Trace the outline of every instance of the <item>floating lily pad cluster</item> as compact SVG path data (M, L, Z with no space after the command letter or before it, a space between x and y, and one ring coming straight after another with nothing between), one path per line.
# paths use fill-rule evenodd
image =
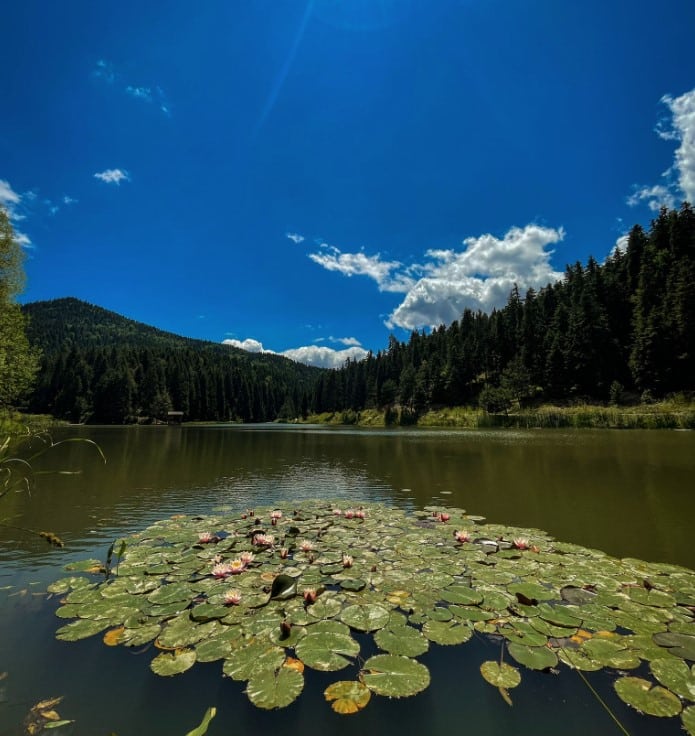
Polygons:
M124 557L112 571L93 559L68 567L74 575L50 585L49 591L63 595L57 616L75 620L59 628L57 638L72 641L102 633L105 644L138 647L153 643L159 651L149 665L160 676L182 673L198 662L221 660L223 674L246 683L246 694L256 706L268 709L289 706L303 690L305 667L325 672L349 671L352 678L335 681L324 693L337 713L354 713L366 706L372 695L403 697L417 694L431 683L428 668L416 659L432 645L464 644L476 632L502 642L500 662L482 662L481 675L505 696L522 680L518 665L540 671L564 665L581 670L615 669L617 695L639 711L657 716L681 716L686 730L695 734L695 572L680 567L612 557L577 545L554 541L544 532L489 524L456 508L429 507L413 514L374 503L355 509L315 501L293 506L206 517L177 516L157 523L126 541ZM377 654L362 653L366 636L372 636ZM643 676L627 676L624 672L639 669Z

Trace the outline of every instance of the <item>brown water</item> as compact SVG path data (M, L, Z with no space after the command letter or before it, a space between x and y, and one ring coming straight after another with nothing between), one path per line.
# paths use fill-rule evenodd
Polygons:
M91 640L71 644L53 640L55 629L63 622L53 616L56 603L41 595L46 583L61 576L65 562L91 556L103 559L111 541L173 513L206 513L221 506L241 509L304 497L379 501L406 508L419 508L432 503L462 507L491 521L544 529L557 538L605 550L612 555L675 563L695 568L695 433L663 431L380 431L272 425L248 427L148 428L77 428L66 433L96 439L109 459L104 468L86 445L72 444L58 448L43 461L43 468L83 469L81 476L41 475L39 489L30 497L18 493L1 501L0 516L19 526L56 532L67 544L66 551L49 550L42 541L14 529L0 529L0 629L0 686L0 735L21 733L21 720L35 701L62 693L61 716L76 719L72 734L184 734L196 725L209 704L219 708L208 734L240 734L259 729L288 734L381 732L407 734L442 734L464 727L485 734L532 729L535 734L579 734L592 727L598 733L621 733L575 674L564 669L558 677L525 671L511 709L476 671L481 660L499 655L484 638L457 648L434 647L422 660L432 669L433 683L423 695L401 701L379 699L358 716L337 717L323 701L322 690L332 681L353 677L310 673L302 697L288 709L267 714L247 704L242 685L222 678L217 663L199 665L177 678L160 678L149 672L150 651L140 655ZM633 734L679 733L679 719L641 718L616 700L607 674L591 673L592 679Z

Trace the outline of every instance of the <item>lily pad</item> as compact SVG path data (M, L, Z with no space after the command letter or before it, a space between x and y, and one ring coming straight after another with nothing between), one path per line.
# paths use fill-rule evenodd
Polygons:
M362 682L374 693L390 697L406 697L414 695L427 688L430 682L430 674L428 669L422 664L411 658L388 654L380 654L370 658L365 662L362 672Z
M284 649L274 645L270 642L260 639L253 638L249 640L239 640L234 642L231 654L224 659L223 673L235 680L249 680L265 671L275 671L282 665L285 659Z
M336 713L343 714L354 714L366 707L371 697L371 691L362 683L358 681L339 681L329 686L324 692L324 696L327 701L331 703L332 708Z
M58 629L56 633L56 638L65 641L75 641L87 638L101 632L109 626L108 622L100 621L94 621L86 619L78 619Z
M695 635L689 635L680 633L668 632L654 634L652 638L654 642L660 646L668 649L670 653L677 657L690 660L695 662Z
M388 623L390 616L389 610L377 604L373 604L359 605L350 605L341 611L340 620L355 629L366 632L373 631L383 628Z
M493 661L487 661L481 664L480 669L483 678L489 683L494 686L509 689L513 688L519 685L521 681L521 676L518 669L504 662L500 663Z
M689 667L684 661L671 657L654 660L650 664L650 670L660 684L666 687L671 691L676 694L691 701L695 701L695 665Z
M282 708L288 706L301 694L304 684L304 676L294 668L282 666L276 671L266 670L251 678L248 683L245 691L250 701L259 708L266 709Z
M301 639L295 648L296 656L310 668L322 671L337 671L351 664L351 658L356 657L360 650L360 644L349 635L324 631L316 633L309 633Z
M473 633L473 629L466 623L453 620L450 622L428 621L424 624L422 631L425 637L431 641L441 645L452 645L464 643L470 639Z
M163 652L153 659L150 664L152 671L161 676L171 676L182 673L191 668L196 660L196 654L194 650L190 649L184 649L171 652Z
M614 684L615 689L618 695L624 702L642 712L650 715L662 717L669 717L677 715L681 712L682 706L678 697L662 686L655 686L650 682L641 678L625 676L618 679Z
M391 628L384 628L377 632L374 637L375 643L383 650L389 653L411 657L416 657L426 652L429 648L429 644L427 638L415 628L404 625Z
M507 646L510 655L518 662L531 669L538 670L542 670L553 667L557 665L557 655L551 650L544 646L534 647L524 645L510 642Z

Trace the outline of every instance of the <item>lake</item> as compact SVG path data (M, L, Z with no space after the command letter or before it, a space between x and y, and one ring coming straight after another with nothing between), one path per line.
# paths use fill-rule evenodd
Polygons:
M50 549L43 541L14 529L0 528L0 675L0 735L22 733L21 722L35 701L61 694L60 715L77 721L55 733L181 736L198 724L208 705L219 708L208 734L239 734L262 728L275 734L384 732L442 734L463 728L483 734L530 730L537 734L621 733L576 673L561 665L557 675L524 671L511 708L479 675L480 662L499 657L499 646L481 635L459 647L434 646L421 659L432 671L432 684L423 694L399 701L375 697L365 711L353 716L336 716L321 695L328 684L355 674L307 672L304 694L289 708L269 713L252 707L243 693L244 684L222 677L220 663L200 664L174 678L159 678L148 669L153 652L105 647L99 635L74 644L55 640L54 633L64 622L53 615L58 601L45 596L45 585L62 576L65 563L89 557L104 559L110 542L174 514L205 514L222 506L237 510L314 498L383 503L410 510L433 504L461 507L492 522L543 529L557 539L603 550L610 554L695 567L693 471L695 467L695 433L663 431L526 430L522 431L378 430L305 426L258 425L248 426L73 428L54 433L54 438L80 436L97 441L109 460L104 467L89 446L74 443L57 448L42 461L42 469L82 469L81 475L42 475L31 498L25 493L3 498L0 514L15 526L56 532L66 543L65 550ZM591 682L631 734L679 734L681 719L641 717L616 698L607 672L588 673Z

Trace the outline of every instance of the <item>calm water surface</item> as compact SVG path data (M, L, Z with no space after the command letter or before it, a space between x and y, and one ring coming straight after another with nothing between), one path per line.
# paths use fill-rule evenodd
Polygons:
M96 439L109 459L104 468L85 445L70 444L55 450L45 468L83 469L81 476L45 475L31 498L22 493L3 500L0 515L18 527L55 531L66 543L66 551L48 550L41 541L14 529L0 529L0 677L0 735L22 733L21 722L33 703L53 695L65 695L59 713L77 722L62 733L182 736L197 724L208 706L216 705L219 712L209 731L210 736L272 729L273 734L354 734L368 732L439 735L463 728L485 734L532 730L535 734L621 733L578 677L564 667L557 676L522 670L522 685L514 691L512 708L479 676L479 663L499 656L498 647L481 636L460 647L433 647L421 660L432 669L432 685L421 695L400 701L377 698L358 716L338 717L323 700L323 688L339 679L351 679L355 673L308 673L303 694L290 708L270 713L249 706L242 684L221 677L221 663L199 664L183 675L163 679L149 672L151 653L104 647L99 637L74 644L56 641L53 633L63 622L52 615L57 603L43 595L47 583L63 575L62 566L72 559L104 558L110 542L173 513L206 513L221 506L241 509L310 497L378 501L405 508L420 508L432 503L462 507L491 521L544 529L557 538L599 548L617 556L669 562L695 568L694 520L695 433L662 431L479 431L365 430L270 426L175 428L77 428L66 433ZM679 719L640 718L618 700L605 673L588 675L631 734L679 734Z

